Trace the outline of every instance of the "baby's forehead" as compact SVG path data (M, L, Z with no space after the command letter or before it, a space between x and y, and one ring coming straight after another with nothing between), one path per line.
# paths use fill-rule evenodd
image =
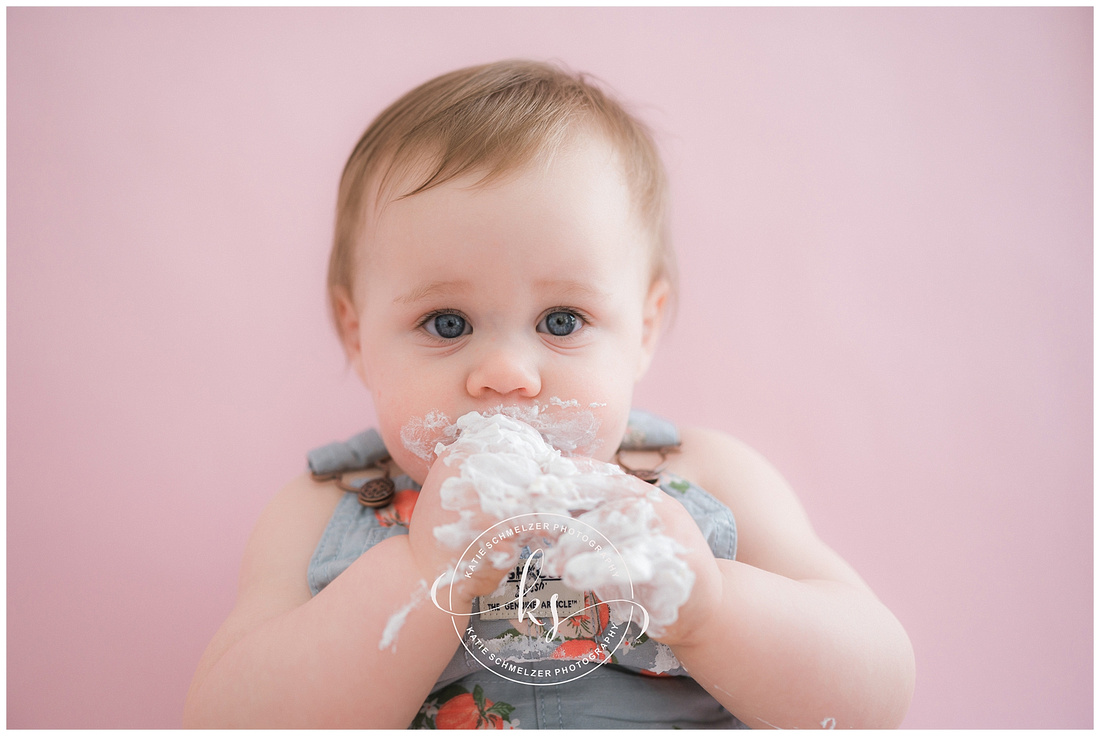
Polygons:
M467 161L448 159L446 154L428 147L423 150L409 150L388 157L370 175L366 182L367 220L376 218L393 203L419 196L441 186L457 187L475 192L485 190L504 190L530 185L530 181L565 159L581 160L597 164L621 185L635 209L638 223L642 224L640 203L622 152L607 136L584 130L572 133L568 138L547 143L523 158L511 159L496 159L488 155L482 160Z
M391 180L389 197L379 202L361 245L367 258L377 264L400 261L403 269L415 268L420 257L430 266L439 260L512 254L527 247L532 261L550 261L558 270L569 270L573 264L585 261L607 267L609 252L615 260L636 260L644 255L645 231L616 160L605 151L580 148L562 153L549 162L535 162L514 171L490 172L475 170L414 193L404 193L421 181L423 172L417 172L403 181ZM517 270L525 265L516 261Z
M655 239L631 188L620 155L608 141L591 137L581 138L513 166L493 169L483 166L439 177L441 162L437 157L423 156L394 162L372 185L374 200L368 204L363 231L354 257L361 269L357 278L363 278L383 264L400 260L403 269L418 269L417 257L430 261L454 257L454 236L466 232L475 240L496 240L503 249L510 240L540 237L533 230L552 232L559 238L542 237L548 250L563 240L591 243L587 256L605 272L630 261L652 269L656 267ZM415 243L416 256L402 252L401 242ZM482 229L481 222L500 224L493 230ZM609 250L604 244L612 241L624 244ZM598 237L592 227L604 230ZM511 223L510 230L503 227L505 221Z

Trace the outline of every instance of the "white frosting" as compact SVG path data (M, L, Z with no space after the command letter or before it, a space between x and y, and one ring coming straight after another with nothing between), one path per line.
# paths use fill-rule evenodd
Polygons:
M572 517L580 527L594 530L612 543L617 564L608 565L609 550L597 550L580 535L542 530L516 540L523 543L536 542L545 548L544 572L560 576L574 590L593 590L602 600L630 599L645 607L654 636L676 620L679 608L689 597L695 575L680 556L684 548L663 533L654 504L668 502L659 490L625 475L619 467L583 457L569 457L564 454L594 444L598 422L594 415L573 402L552 401L551 406L517 410L502 408L484 414L469 412L450 426L437 411L409 427L407 445L416 453L430 433L439 438L433 450L448 467L459 467L459 474L444 481L439 491L443 508L458 512L459 521L437 527L433 533L442 544L460 553L487 530L486 516L500 521L528 513ZM618 621L642 618L630 603L612 603L612 617ZM504 554L490 555L490 564L501 570L516 562Z
M458 429L443 412L432 411L422 418L411 419L402 429L401 434L402 443L415 455L421 459L429 462L435 458L435 447L439 442L453 440Z
M427 582L421 579L418 586L412 593L410 601L397 610L388 620L379 642L379 650L383 650L389 647L392 652L396 652L398 633L403 626L409 613L426 598L428 591Z
M594 403L583 409L575 399L567 401L552 396L545 405L537 402L529 406L498 406L483 412L483 416L504 415L519 420L537 430L548 444L567 454L591 454L601 444L598 436L599 420L591 410L602 405ZM435 410L422 417L411 418L402 428L401 439L406 448L421 459L430 462L435 459L437 446L440 442L446 445L454 441L459 430L458 425L443 412Z

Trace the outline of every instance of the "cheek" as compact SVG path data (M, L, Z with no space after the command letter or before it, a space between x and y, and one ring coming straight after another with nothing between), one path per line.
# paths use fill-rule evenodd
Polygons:
M605 418L600 431L601 444L592 454L592 458L608 463L613 463L614 457L625 434L629 408L624 412L617 412L614 416Z
M445 402L435 401L430 393L422 390L422 383L406 372L389 380L384 388L376 388L372 391L379 428L386 446L395 463L416 482L422 483L434 459L434 449L437 443L444 439L443 429L455 420L452 410Z
M633 372L626 365L613 360L610 365L618 367L613 370L603 369L580 376L573 383L574 390L567 398L576 398L582 407L591 407L599 423L598 436L601 442L592 452L592 458L606 462L612 460L624 436L632 403L635 385Z
M396 405L384 402L379 406L376 399L379 429L386 447L395 463L416 482L422 483L434 457L435 438L427 436L416 424L416 417L424 414L416 414L417 410L404 405Z

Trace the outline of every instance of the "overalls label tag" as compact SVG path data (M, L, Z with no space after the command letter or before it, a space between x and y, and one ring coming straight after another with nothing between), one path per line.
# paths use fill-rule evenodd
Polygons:
M568 587L559 579L540 578L534 581L527 581L522 600L525 610L540 620L545 618L552 622L556 619L552 611L557 610L557 619L565 619L582 611L585 607L583 594ZM491 595L479 597L480 618L487 620L520 619L520 581L507 581Z
M528 557L511 571L494 593L479 598L479 610L481 618L488 620L514 619L518 622L533 617L541 621L545 618L552 627L559 621L574 615L585 608L584 595L570 588L559 578L543 576L540 569L541 561L539 554Z

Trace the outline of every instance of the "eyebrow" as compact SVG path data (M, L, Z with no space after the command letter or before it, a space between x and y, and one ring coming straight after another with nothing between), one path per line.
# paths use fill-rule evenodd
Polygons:
M450 295L471 289L471 285L468 281L460 280L458 281L434 281L417 287L402 295L397 296L394 300L394 304L414 304L434 297Z
M536 286L541 290L561 295L567 298L579 298L604 300L609 295L604 291L586 283L568 279L549 279L536 281Z
M420 285L394 299L394 304L411 305L433 298L449 296L472 290L473 286L469 281L463 280L450 281L440 280ZM537 281L535 285L539 290L559 295L566 299L579 298L602 300L608 297L607 293L586 283L568 279L546 279Z

